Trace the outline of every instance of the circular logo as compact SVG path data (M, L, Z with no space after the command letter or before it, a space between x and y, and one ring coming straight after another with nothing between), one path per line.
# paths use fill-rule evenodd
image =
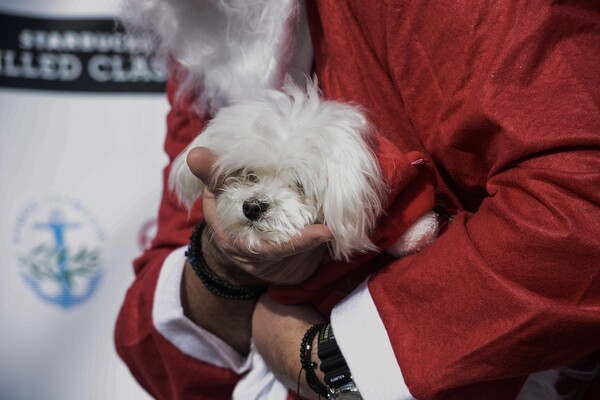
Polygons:
M27 284L40 299L65 309L81 304L91 297L100 283L102 275L101 264L101 246L105 239L104 234L90 211L79 201L57 194L51 194L25 204L19 213L13 229L12 235L21 274Z

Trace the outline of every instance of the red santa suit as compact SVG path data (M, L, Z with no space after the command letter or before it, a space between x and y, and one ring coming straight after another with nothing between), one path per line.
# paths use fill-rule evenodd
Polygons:
M270 288L272 297L293 304L309 299L320 312L330 315L336 339L365 399L515 399L529 374L565 365L600 350L600 78L600 10L584 2L454 2L321 0L307 4L316 70L325 97L361 104L382 136L407 154L419 154L426 159L405 188L403 208L411 211L411 204L432 205L428 193L435 178L435 202L457 212L447 231L421 252L395 261L383 255L370 260L369 270L355 269L340 282L335 266L325 266L306 282L294 288ZM115 330L117 350L141 384L156 398L230 398L240 379L264 380L272 399L286 394L255 355L245 359L216 337L184 318L179 298L184 246L202 210L194 210L192 220L166 188L159 213L159 228L151 249L135 262L136 279L127 293ZM176 96L179 75L173 72L167 88L171 105L165 149L172 161L201 129L206 121L193 106L194 96Z

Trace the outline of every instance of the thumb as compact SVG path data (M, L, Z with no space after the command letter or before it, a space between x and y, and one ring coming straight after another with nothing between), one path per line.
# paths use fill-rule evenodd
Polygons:
M214 165L216 161L217 157L211 150L203 147L197 147L190 150L187 156L186 161L192 173L202 181L206 186L210 187L213 182L214 178L212 175Z

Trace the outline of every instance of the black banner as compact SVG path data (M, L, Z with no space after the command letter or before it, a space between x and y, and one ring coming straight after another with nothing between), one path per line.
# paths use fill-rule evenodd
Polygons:
M0 87L26 88L33 89L86 92L165 92L166 69L163 61L149 53L150 41L149 37L128 35L117 21L109 19L61 19L37 18L0 14Z

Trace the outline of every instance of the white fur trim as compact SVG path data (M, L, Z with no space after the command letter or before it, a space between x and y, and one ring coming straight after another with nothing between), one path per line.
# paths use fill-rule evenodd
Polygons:
M516 400L538 400L542 399L547 400L560 400L560 397L555 388L555 385L559 376L559 369L549 370L540 372L530 375L522 388Z
M278 381L254 346L252 345L249 357L252 362L252 369L237 383L232 396L232 400L245 400L249 399L262 400L285 400L288 394L288 390L283 384Z
M396 257L401 257L421 250L431 243L438 235L439 231L439 226L438 215L433 211L429 211L423 215L405 231L399 240L386 250L388 253Z
M251 363L250 358L244 358L225 342L211 333L199 327L184 315L180 297L180 290L185 261L185 246L172 252L167 258L162 267L155 292L152 314L154 326L167 340L184 353L198 360L217 366L230 369L239 374L246 372L250 367Z
M413 399L406 385L385 328L370 294L366 280L347 298L335 307L331 316L332 327L338 344L353 375L354 380L364 399L400 399L404 400Z

